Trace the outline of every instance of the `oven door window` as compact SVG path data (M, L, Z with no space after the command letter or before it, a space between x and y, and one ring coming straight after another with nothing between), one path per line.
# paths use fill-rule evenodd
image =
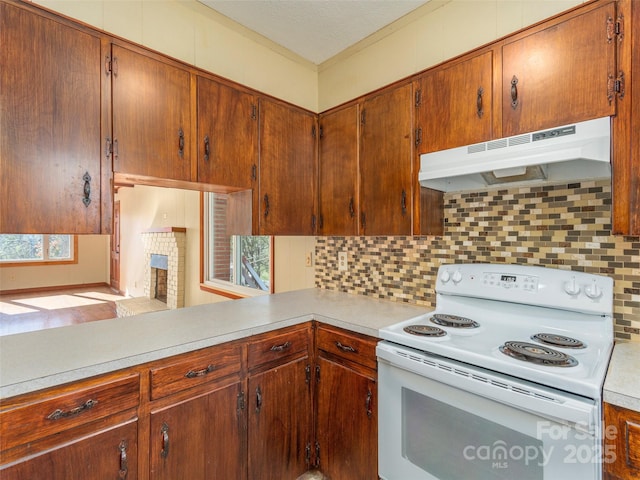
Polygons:
M478 478L532 480L542 480L544 476L544 446L542 441L500 424L403 387L402 392L403 432L402 453L405 458L421 469L430 473L439 479L463 479Z

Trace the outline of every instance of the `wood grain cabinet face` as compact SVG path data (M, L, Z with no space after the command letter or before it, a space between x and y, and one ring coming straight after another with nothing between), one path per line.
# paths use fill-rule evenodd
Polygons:
M320 115L319 124L320 133L319 148L319 219L318 231L322 235L356 235L358 231L359 205L357 185L358 167L359 121L359 106L355 104L348 107Z
M203 395L198 396L157 409L152 409L150 425L150 480L170 480L181 479L198 480L221 479L240 480L246 478L246 452L245 441L246 427L244 411L238 407L242 392L241 383L237 382Z
M138 427L137 410L140 399L139 377L137 373L118 373L9 399L3 401L0 415L0 478L14 480L85 480L89 478L137 478L137 441Z
M412 84L407 84L371 97L364 99L361 112L360 161L360 234L371 235L412 235L412 194L413 190L412 175L413 146L412 141L412 111L413 107Z
M605 441L603 458L604 462L604 470L611 480L640 478L640 413L610 404L604 403Z
M270 479L295 479L311 467L312 453L312 390L310 356L312 342L310 325L302 328L295 328L273 334L269 334L248 345L249 368L247 398L248 430L248 478L253 479L261 478Z
M316 233L317 221L316 206L317 202L316 169L317 138L316 129L316 115L309 112L261 97L260 102L259 136L260 146L259 187L258 205L254 207L254 214L258 212L259 235L312 235Z
M101 80L104 74L100 37L3 1L0 5L0 126L0 233L101 233L103 139L101 131Z
M321 326L317 328L317 397L316 428L318 440L318 460L321 471L331 480L368 480L377 478L378 426L377 415L377 378L375 349L376 339L347 332L338 329Z
M493 51L487 51L451 65L446 65L429 72L414 82L416 115L416 142L418 154L428 153L490 140L492 136L493 102Z
M257 154L258 110L257 98L253 94L246 93L202 76L198 76L197 80L198 182L235 187L253 188L257 178Z
M578 13L567 20L506 44L502 47L502 119L503 137L615 114L616 110L615 94L610 90L617 75L615 66L617 36L608 34L616 19L615 2L610 2L590 11Z
M112 112L114 152L113 164L114 172L167 179L191 181L191 144L193 140L191 126L191 76L189 71L120 45L112 45Z

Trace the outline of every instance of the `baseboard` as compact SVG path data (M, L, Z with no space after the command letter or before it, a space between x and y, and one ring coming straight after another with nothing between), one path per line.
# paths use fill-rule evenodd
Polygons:
M0 295L14 295L19 294L34 293L63 290L85 288L90 288L105 287L109 288L113 290L109 283L103 282L99 282L97 283L93 283L70 285L45 286L41 287L28 288L22 289L4 290L0 290Z

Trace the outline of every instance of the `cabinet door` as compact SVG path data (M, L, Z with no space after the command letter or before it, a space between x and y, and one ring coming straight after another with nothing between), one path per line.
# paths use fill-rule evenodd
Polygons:
M133 480L137 479L137 421L132 422L88 436L32 457L3 469L0 468L0 477L4 480L72 480L103 479L121 479Z
M604 472L614 478L626 479L631 478L640 478L640 413L606 403L604 403L604 415L605 429L603 458L604 462Z
M358 155L358 104L329 113L320 116L319 126L320 132L319 153L319 233L323 235L356 235L358 227L358 212L357 179Z
M412 230L412 108L412 85L408 84L365 100L361 114L360 179L360 233L367 235L410 235Z
M150 460L150 480L165 480L186 479L193 480L224 479L246 479L245 417L243 412L239 407L240 384L236 383L208 394L179 403L151 413Z
M491 140L492 130L493 53L489 51L450 66L440 68L425 75L415 82L415 93L417 136L417 149L419 153L427 153Z
M257 175L257 99L252 95L203 77L197 77L198 131L198 182L237 187L252 188Z
M112 45L112 88L114 155L114 172L176 180L191 180L191 155L190 148L191 134L190 73L178 67L118 45Z
M503 46L502 96L503 137L615 114L615 99L612 89L612 81L617 75L615 68L615 47L617 40L612 37L608 39L609 23L615 20L615 1L606 4Z
M332 361L319 357L319 375L317 381L317 426L319 446L319 465L322 473L333 480L368 480L377 478L377 422L376 383L373 379Z
M313 235L316 229L316 137L315 132L316 118L314 114L267 99L260 99L260 131L259 206L256 210L259 215L259 234L264 235Z
M0 8L0 233L101 233L101 162L102 158L101 121L101 79L104 73L100 38L11 4L2 2Z
M248 398L248 428L249 478L269 480L294 479L308 470L310 461L311 435L311 386L307 371L308 359L306 357L249 377Z

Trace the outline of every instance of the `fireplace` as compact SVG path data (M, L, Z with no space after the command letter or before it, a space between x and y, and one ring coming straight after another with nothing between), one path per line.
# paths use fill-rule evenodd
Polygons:
M186 238L186 228L171 227L149 230L142 233L145 255L145 293L148 298L157 299L165 303L169 309L174 309L184 307L185 250Z
M185 262L186 228L176 227L168 227L144 231L141 235L144 247L144 297L129 298L116 302L117 316L121 317L161 310L181 308L185 303Z

